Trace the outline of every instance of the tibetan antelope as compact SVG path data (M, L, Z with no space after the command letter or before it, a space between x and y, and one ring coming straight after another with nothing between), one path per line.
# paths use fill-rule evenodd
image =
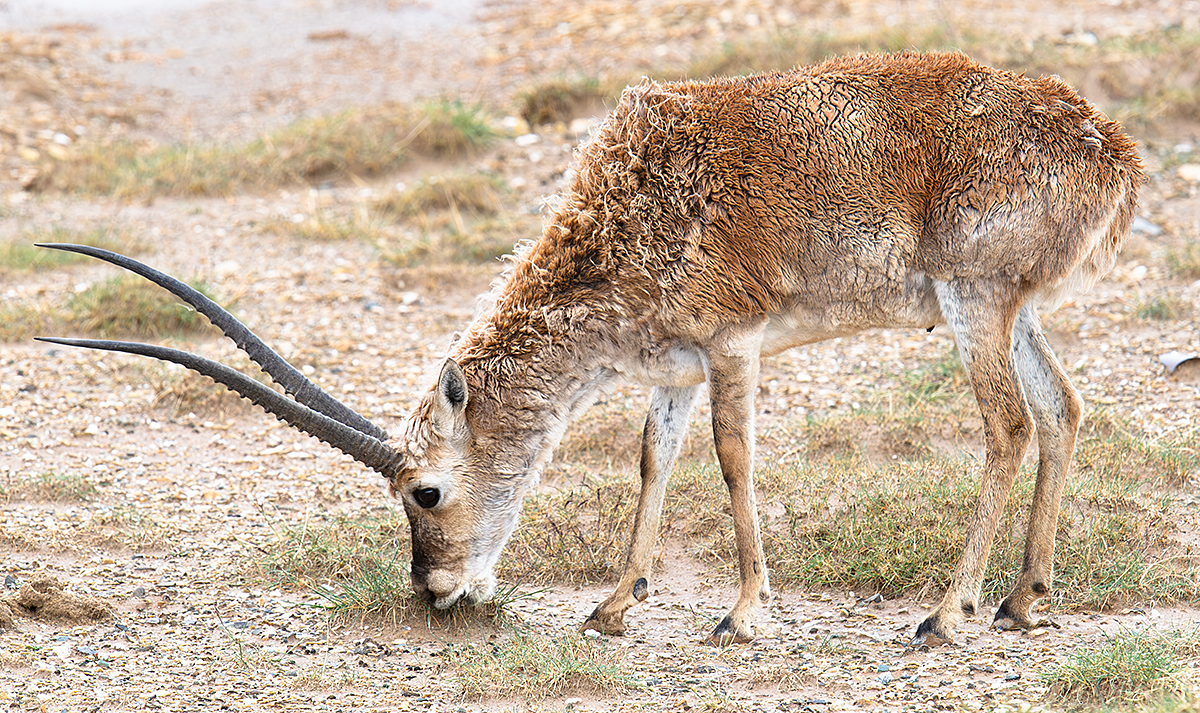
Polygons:
M1022 571L994 617L996 627L1032 627L1031 608L1051 587L1056 520L1083 406L1042 332L1037 309L1054 308L1073 290L1086 289L1111 268L1132 221L1142 172L1133 141L1056 77L1033 79L979 65L962 54L904 54L836 59L812 67L755 76L631 87L575 157L576 172L536 242L519 251L492 301L452 347L435 382L394 438L306 380L220 308L173 279L123 257L81 246L50 246L100 257L156 281L208 316L292 395L290 399L212 361L159 347L91 340L47 340L158 357L198 370L383 474L408 513L412 538L411 582L417 594L439 608L483 602L495 591L494 566L517 521L523 498L531 491L569 424L612 383L627 379L653 387L641 451L641 492L623 577L582 627L620 635L627 609L646 598L665 487L700 386L707 382L716 452L730 494L741 584L736 604L708 639L717 644L751 640L756 611L771 597L753 486L755 396L761 359L793 347L877 327L922 328L945 324L954 335L982 414L986 457L976 509L945 596L917 629L914 643L949 640L956 624L977 611L981 582L996 528L1020 462L1036 431L1040 456Z

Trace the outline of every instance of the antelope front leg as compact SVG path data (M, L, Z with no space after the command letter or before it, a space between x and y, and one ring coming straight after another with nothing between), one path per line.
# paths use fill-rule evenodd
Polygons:
M940 306L955 337L983 418L986 459L975 510L968 527L962 552L945 595L932 614L920 624L911 645L936 644L951 640L955 625L977 612L979 593L995 533L1018 468L1030 441L1033 422L1012 359L1013 328L1020 302L1013 286L979 281L956 280L936 286Z
M724 479L730 494L740 579L739 597L731 612L722 620L708 638L707 643L720 646L751 641L753 637L752 622L758 609L770 600L771 595L760 533L753 481L754 433L754 398L757 387L759 366L758 340L747 334L724 353L709 353L709 381L715 446Z
M614 592L595 609L582 625L582 630L594 630L613 635L622 635L626 628L623 618L628 609L648 596L649 578L653 562L653 549L659 530L662 506L668 479L685 433L698 388L694 386L681 388L656 387L653 391L651 405L644 427L640 468L642 485L625 570Z

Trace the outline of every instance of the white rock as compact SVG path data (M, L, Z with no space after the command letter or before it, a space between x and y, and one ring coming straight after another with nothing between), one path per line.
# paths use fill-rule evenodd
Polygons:
M1189 163L1181 165L1177 168L1177 174L1180 178L1190 182L1200 182L1200 164Z

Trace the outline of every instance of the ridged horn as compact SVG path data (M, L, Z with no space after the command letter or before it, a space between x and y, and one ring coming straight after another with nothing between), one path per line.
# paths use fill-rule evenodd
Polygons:
M302 374L228 312L206 296L185 283L128 257L92 246L56 243L42 243L35 246L81 254L103 260L139 275L162 287L189 304L216 326L269 375L300 403L378 440L387 440L388 433L340 402Z
M135 354L175 363L197 372L227 387L293 427L310 435L347 454L390 479L394 478L402 463L402 455L381 440L304 405L245 375L218 362L182 351L159 346L121 341L35 337L39 341L67 346L97 349Z

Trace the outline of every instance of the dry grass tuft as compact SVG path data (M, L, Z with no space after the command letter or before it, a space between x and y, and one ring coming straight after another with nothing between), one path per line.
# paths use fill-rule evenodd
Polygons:
M1139 320L1146 321L1169 321L1183 319L1189 317L1192 312L1191 302L1178 295L1165 292L1161 294L1140 299L1134 308L1134 317Z
M1200 634L1195 631L1162 631L1151 628L1140 630L1123 630L1113 635L1106 635L1100 644L1086 645L1077 650L1069 661L1043 674L1041 680L1050 687L1052 696L1070 703L1123 708L1134 706L1141 710L1154 710L1183 712L1195 710L1193 682L1189 681L1184 660L1193 660L1200 652Z
M184 368L153 361L146 364L145 378L155 394L152 407L166 411L170 418L185 414L195 414L210 419L224 419L230 415L250 410L251 404L236 393L204 376ZM244 358L242 366L230 365L243 373L255 376L263 373L248 360ZM272 383L267 379L259 378L266 383Z
M624 565L625 546L638 498L637 490L631 482L625 481L586 486L533 497L525 503L520 524L507 545L498 565L498 574L506 580L540 584L559 583L588 583L608 581L619 575Z
M91 259L76 253L34 247L36 243L71 243L92 246L128 255L135 255L146 250L148 246L145 242L135 237L129 230L112 225L92 228L85 230L75 230L59 225L26 227L19 236L0 242L0 271L22 272L59 267Z
M68 300L65 308L71 323L87 334L101 337L128 336L159 338L165 335L218 333L204 317L157 286L136 275L121 275L95 284L71 296ZM193 282L192 287L211 297L208 289L203 283Z
M1174 277L1187 280L1195 280L1200 279L1200 243L1194 242L1189 242L1180 248L1169 250L1166 257L1169 270Z
M0 482L0 499L8 500L63 503L82 503L90 501L99 494L96 485L79 472L61 473L54 470L14 479L9 473L4 482Z
M529 633L517 633L512 638L497 644L484 646L464 645L450 645L443 655L464 698L475 700L513 697L528 702L577 693L607 693L638 686L626 671L617 652L604 642L573 634L551 637Z
M576 118L590 116L603 110L605 102L612 104L624 86L603 85L594 77L581 77L576 79L557 78L534 85L520 92L517 99L520 116L532 126L544 125L570 121Z
M99 509L89 522L84 532L84 540L94 547L140 551L151 550L163 547L170 543L171 531L144 511L132 506L123 505L115 507Z
M201 335L216 336L220 333L201 315L160 288L134 275L121 275L92 285L57 304L41 299L16 300L0 303L0 341L15 341L28 339L34 336L60 336L73 332L100 338L125 337L157 339L164 337L196 336ZM192 281L191 286L212 297L207 288L202 282Z
M378 215L397 222L402 234L379 243L382 259L391 266L405 268L464 263L479 264L493 261L510 252L518 241L531 238L540 232L540 218L506 203L507 194L496 177L479 173L461 173L431 177L382 197L373 207Z
M418 109L391 104L305 119L251 141L236 145L191 145L147 146L127 142L92 146L75 157L57 164L34 188L127 198L150 196L225 196L241 192L269 190L288 185L371 177L394 171L412 155L457 159L488 144L493 135L480 108L449 101L428 104Z
M496 215L500 210L502 189L499 180L493 176L480 173L463 173L429 177L412 186L393 191L376 201L373 207L378 212L391 217L408 220L424 218L432 213L448 211L480 217Z

